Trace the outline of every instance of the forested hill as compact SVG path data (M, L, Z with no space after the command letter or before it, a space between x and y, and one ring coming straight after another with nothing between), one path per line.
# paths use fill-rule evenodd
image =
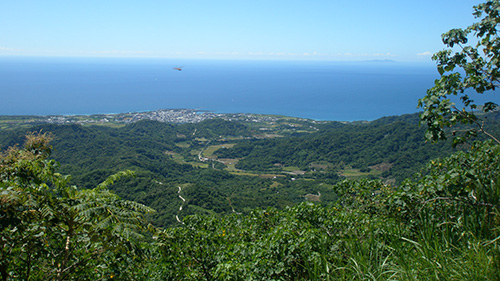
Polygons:
M309 170L314 169L316 163L323 163L341 170L349 167L367 172L371 170L383 170L381 176L385 178L393 178L399 181L418 171L422 164L435 157L443 156L452 152L452 148L449 143L442 142L437 144L426 143L424 139L424 129L417 126L415 120L411 117L408 121L396 119L391 122L381 120L366 124L353 124L341 127L325 128L317 133L303 136L268 140L259 140L243 142L231 148L221 149L216 152L220 158L242 158L235 167L246 170L262 170L271 169L277 165L296 166L303 170Z
M245 212L257 207L274 207L281 208L308 200L320 201L325 204L334 202L337 197L332 185L344 178L378 178L393 184L417 171L430 159L450 154L453 148L447 143L432 145L423 140L424 129L418 127L418 115L406 115L367 122L342 123L338 122L322 122L288 119L257 122L253 119L246 122L211 119L199 123L173 124L154 121L142 121L118 127L44 124L22 129L0 131L0 142L3 149L16 144L21 144L26 133L32 131L48 132L54 135L52 157L60 163L59 173L73 175L72 184L86 188L94 187L108 176L121 170L130 169L136 172L136 178L121 181L112 187L123 198L140 202L155 208L157 212L152 219L159 225L171 225L176 223L175 215L183 216L199 213L216 213ZM179 200L180 188L185 202Z

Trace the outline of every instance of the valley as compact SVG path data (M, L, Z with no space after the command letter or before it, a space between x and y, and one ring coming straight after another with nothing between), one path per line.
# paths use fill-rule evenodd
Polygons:
M348 122L318 121L282 116L247 114L210 115L206 120L188 119L194 111L179 110L175 114L185 114L184 119L192 122L172 122L168 119L156 120L152 117L167 113L154 112L142 113L142 120L124 123L126 114L108 115L105 122L100 116L72 117L62 117L56 120L67 120L62 123L53 123L49 117L21 117L1 116L0 142L3 149L21 143L27 132L47 132L54 136L52 157L60 163L58 172L72 175L72 184L85 188L91 188L111 174L127 169L134 171L137 177L117 182L112 188L120 197L146 204L158 211L149 218L156 224L162 226L174 226L185 216L195 214L220 214L236 212L246 213L257 207L263 208L272 207L283 208L307 201L313 201L325 205L333 204L337 199L337 193L332 186L345 179L379 179L387 184L396 185L419 170L431 158L452 153L451 146L445 143L436 145L426 144L423 138L423 129L418 128L417 114L379 119L371 122ZM178 187L182 185L183 201L178 198Z

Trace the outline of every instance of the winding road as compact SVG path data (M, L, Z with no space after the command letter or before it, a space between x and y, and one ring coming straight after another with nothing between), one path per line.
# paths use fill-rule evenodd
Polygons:
M179 212L182 211L183 206L186 200L180 195L180 194L182 190L183 189L179 186L177 187L179 188L178 193L179 195L178 196L183 202L179 209ZM175 215L176 219L179 223L184 224L180 219L178 215Z

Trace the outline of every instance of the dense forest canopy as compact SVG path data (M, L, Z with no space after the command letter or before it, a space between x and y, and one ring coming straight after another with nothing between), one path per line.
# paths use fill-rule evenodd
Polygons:
M475 104L472 95L495 90L499 79L498 58L500 51L497 28L500 23L500 1L484 2L474 8L478 22L464 30L455 29L443 35L443 42L450 48L434 55L441 77L419 102L424 110L420 115L389 117L369 122L348 123L282 119L261 123L213 119L194 124L169 124L151 121L142 121L127 125L99 126L37 124L0 130L0 273L2 280L355 280L500 280L500 128L496 103ZM449 99L458 94L464 107L460 108ZM424 137L432 142L452 137L450 142L426 143ZM467 46L468 36L476 37L474 46ZM428 127L418 127L419 120Z
M433 160L413 179L404 181L400 187L385 184L380 180L344 180L327 188L335 191L334 203L327 206L310 201L283 208L254 209L245 214L237 212L222 216L210 212L200 213L200 209L225 212L196 202L208 198L217 206L224 206L219 189L212 188L210 183L237 177L223 171L198 168L201 188L183 192L189 185L179 185L176 199L191 198L196 215L185 217L179 227L159 228L146 224L145 215L154 211L142 204L121 199L107 188L134 174L130 171L114 174L92 188L79 188L69 184L70 178L56 172L56 162L47 158L52 150L46 135L29 135L24 148L11 148L3 153L0 160L2 223L0 272L4 280L18 279L89 280L103 279L148 280L180 279L237 280L242 278L290 280L295 279L320 279L361 280L371 276L377 280L397 279L412 280L433 272L433 279L465 280L478 279L497 280L500 264L499 238L500 220L500 147L489 142L476 142L468 152L458 152L449 157ZM254 182L248 198L261 192L259 182ZM279 187L280 193L299 189L298 184L289 188ZM136 172L137 179L144 176Z
M54 137L52 144L54 148L51 158L59 162L58 172L73 175L70 183L85 188L92 188L112 174L128 169L136 172L135 178L117 182L112 188L121 197L151 206L158 211L150 217L157 226L178 225L175 215L182 217L192 214L229 213L234 211L246 213L255 208L275 207L280 209L314 198L325 204L333 203L338 198L331 186L345 178L363 178L380 179L387 183L398 185L404 179L419 171L426 162L438 156L446 156L463 147L453 149L449 143L431 144L424 141L424 128L418 128L418 115L401 116L384 118L370 122L341 123L337 122L305 123L303 127L315 126L315 130L307 132L297 130L279 135L266 130L271 137L261 138L261 130L243 122L215 119L193 124L172 124L146 120L115 128L105 126L61 125L49 124L2 131L0 139L4 149L23 141L23 136L30 131L50 132ZM186 201L182 213L178 211L183 202L178 199L178 186L183 188Z

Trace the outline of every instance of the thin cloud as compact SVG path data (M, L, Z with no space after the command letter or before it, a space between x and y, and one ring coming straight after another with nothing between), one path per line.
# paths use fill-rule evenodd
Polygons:
M351 57L395 57L398 55L392 54L388 52L389 53L348 53L340 54L340 56Z
M111 50L109 51L97 51L93 52L93 54L104 55L121 55L119 56L126 55L143 55L148 53L144 51L133 51L115 50Z
M431 56L433 53L429 51L425 51L427 52L418 53L417 56Z
M1 51L10 52L18 52L23 51L22 49L18 49L5 47L0 46L0 53Z

